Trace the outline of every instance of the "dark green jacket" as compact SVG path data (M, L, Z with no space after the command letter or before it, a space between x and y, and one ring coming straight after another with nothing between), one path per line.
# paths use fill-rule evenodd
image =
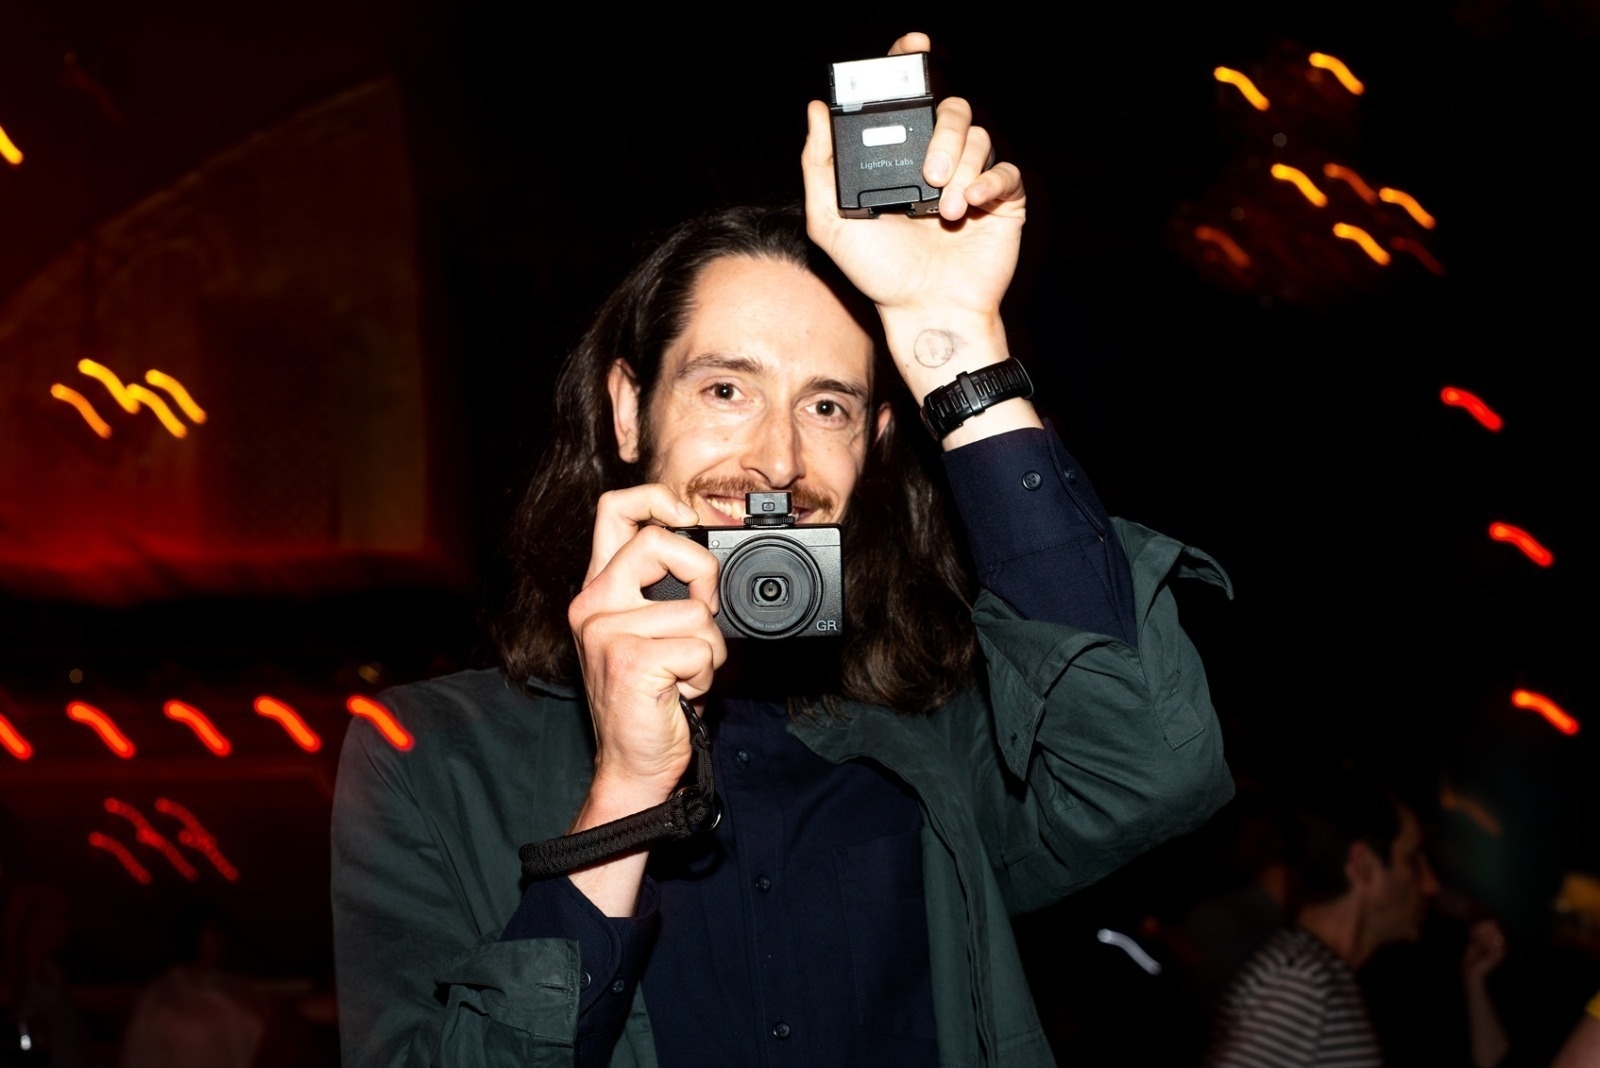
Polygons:
M973 613L987 661L988 693L967 692L928 718L902 716L881 707L851 704L837 721L790 726L790 731L828 760L867 759L888 768L915 790L923 811L924 878L941 1063L952 1066L1051 1064L1051 1058L1020 964L1009 917L1056 901L1156 844L1199 824L1232 795L1201 661L1179 625L1170 581L1195 576L1226 588L1227 579L1211 558L1143 528L1115 520L1132 571L1139 647L1073 628L1024 620L986 592ZM497 939L520 900L518 847L565 831L585 795L592 770L593 732L581 698L569 689L532 683L536 696L524 696L498 672L474 672L392 690L384 699L417 740L410 752L393 750L365 721L351 724L341 759L332 836L334 922L343 1049L347 1065L562 1065L570 1062L578 1012L580 961L575 941ZM613 1058L613 1065L655 1065L649 1018L640 993Z

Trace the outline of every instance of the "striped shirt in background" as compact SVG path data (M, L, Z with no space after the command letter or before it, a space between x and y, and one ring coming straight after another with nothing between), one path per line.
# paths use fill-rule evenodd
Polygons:
M1295 928L1278 931L1243 965L1220 1002L1206 1065L1214 1068L1382 1068L1381 1053L1353 973L1348 964L1310 933Z

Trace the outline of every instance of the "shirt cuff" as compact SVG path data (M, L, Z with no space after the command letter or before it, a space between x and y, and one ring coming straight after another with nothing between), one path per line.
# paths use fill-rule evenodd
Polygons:
M502 940L550 938L577 941L580 953L578 1041L581 1047L587 1037L606 1036L613 1040L625 1022L646 956L659 930L658 897L653 879L645 878L633 917L607 917L564 876L532 881L527 887L518 908L502 934Z

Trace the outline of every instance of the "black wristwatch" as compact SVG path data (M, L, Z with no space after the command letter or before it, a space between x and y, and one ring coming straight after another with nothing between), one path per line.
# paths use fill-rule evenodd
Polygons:
M971 373L959 372L955 381L932 390L925 398L921 413L924 424L937 440L942 440L971 417L1004 400L1032 397L1032 384L1021 363L1013 357L1002 363L988 366Z

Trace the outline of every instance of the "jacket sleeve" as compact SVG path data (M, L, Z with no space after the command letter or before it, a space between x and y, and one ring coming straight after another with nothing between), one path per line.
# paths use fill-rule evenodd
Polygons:
M971 768L1002 766L1001 774L981 774L974 787L982 801L976 814L995 871L1012 913L1040 908L1103 876L1160 842L1198 826L1233 795L1232 779L1224 762L1221 736L1199 655L1179 624L1172 584L1179 578L1198 578L1231 592L1227 577L1209 556L1134 524L1113 520L1131 567L1137 645L1070 626L1025 620L1000 599L984 593L975 607L975 620L986 659L993 717L971 717L980 724L968 738Z
M480 930L482 917L472 917L459 883L473 874L459 871L413 793L402 758L364 722L352 723L341 756L332 823L332 900L343 1061L345 1065L571 1065L579 1001L580 955L577 942L563 939L498 940L498 930Z

